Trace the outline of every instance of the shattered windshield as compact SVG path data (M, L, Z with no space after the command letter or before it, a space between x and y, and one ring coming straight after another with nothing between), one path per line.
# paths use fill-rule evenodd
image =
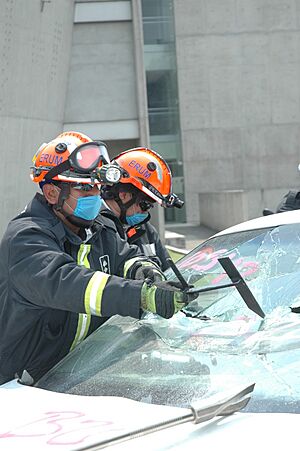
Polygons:
M115 316L110 319L79 345L37 383L38 388L80 395L97 395L122 396L144 402L182 407L188 407L193 401L238 386L255 382L255 389L246 410L254 412L300 412L300 315L291 311L290 306L300 304L299 225L293 224L274 228L244 232L213 238L197 248L180 261L178 265L186 280L198 287L225 284L229 279L216 259L220 256L229 256L237 267L266 314L264 319L249 310L236 289L232 287L200 294L190 307L168 320L152 314L147 314L140 320ZM168 278L176 279L168 270Z
M229 257L237 268L264 312L269 314L275 308L281 306L290 306L300 299L299 281L300 277L300 224L291 224L268 229L260 229L220 236L211 239L197 248L177 263L178 267L186 280L197 288L212 286L216 286L231 282L218 261L218 257ZM199 294L198 299L191 303L186 310L193 315L205 315L209 317L218 317L224 321L245 317L251 318L256 315L247 308L234 286L226 289L222 289ZM170 269L166 275L171 279L176 280Z

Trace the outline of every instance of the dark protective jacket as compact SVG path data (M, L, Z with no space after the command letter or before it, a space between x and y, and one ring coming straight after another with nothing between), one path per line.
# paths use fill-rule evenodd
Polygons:
M295 190L291 190L286 194L285 195L277 207L276 212L277 213L294 210L299 209L300 209L300 192Z
M151 258L154 262L158 264L163 271L169 268L170 266L167 260L169 257L168 251L162 243L156 229L149 221L137 226L130 227L126 230L117 216L110 210L106 208L102 209L100 218L104 216L114 221L117 231L122 239L127 239L128 243L138 246L143 254Z
M130 265L130 261L137 260L138 249L117 237L114 223L105 218L96 224L91 237L85 242L77 235L73 233L57 218L41 194L37 194L24 211L10 222L0 245L0 374L2 382L21 375L24 369L36 380L100 325L110 316L117 314L139 318L140 314L140 297L143 281L122 279L124 272Z

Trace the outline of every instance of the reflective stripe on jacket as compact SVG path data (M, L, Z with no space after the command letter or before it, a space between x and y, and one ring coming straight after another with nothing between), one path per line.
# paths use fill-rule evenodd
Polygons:
M0 249L1 256L0 263L0 373L9 380L26 369L33 378L37 379L100 325L110 316L117 314L139 318L140 312L140 297L142 281L129 280L123 279L124 264L137 255L139 251L135 246L130 246L123 240L117 238L115 226L111 221L105 218L97 224L90 239L86 242L66 228L46 203L43 196L38 193L24 211L10 222L1 242Z

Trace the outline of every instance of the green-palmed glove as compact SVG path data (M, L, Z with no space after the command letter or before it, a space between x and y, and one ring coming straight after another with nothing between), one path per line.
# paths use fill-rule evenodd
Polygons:
M141 296L141 308L145 311L156 313L165 318L170 318L190 302L198 297L197 293L189 294L184 292L178 288L179 284L172 282L153 282L149 280L146 280L142 287Z

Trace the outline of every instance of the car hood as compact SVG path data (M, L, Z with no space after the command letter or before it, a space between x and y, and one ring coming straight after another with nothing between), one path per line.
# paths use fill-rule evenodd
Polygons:
M77 451L86 449L95 444L123 434L186 414L189 409L146 404L119 397L80 396L49 392L38 388L23 386L14 381L0 387L0 402L2 407L0 417L0 448L4 450L30 449L30 451L59 450ZM189 450L202 449L214 451L219 449L234 451L260 449L271 449L275 451L281 451L286 445L288 437L290 451L298 449L298 432L299 416L294 414L262 414L237 413L224 417L216 417L207 422L196 425L191 422L179 425L114 445L113 450L121 450L140 451L144 446L153 451L174 450ZM91 449L99 449L95 446Z

